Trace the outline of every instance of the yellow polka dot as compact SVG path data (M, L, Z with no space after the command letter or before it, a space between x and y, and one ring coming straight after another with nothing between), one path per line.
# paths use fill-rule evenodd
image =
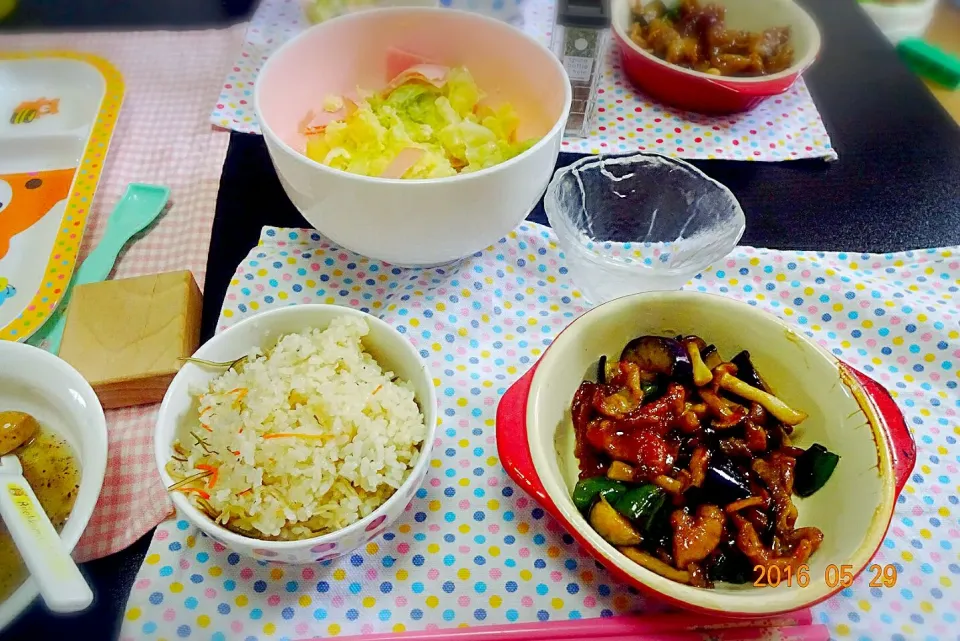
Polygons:
M222 569L218 566L213 566L208 569L208 571L209 575L213 577L219 577L222 573Z
M467 478L461 478L458 482L459 486L466 487L470 484L470 480Z
M129 610L126 615L127 620L132 621L136 621L141 615L141 611L138 607L134 607Z
M265 634L272 635L276 630L276 626L273 622L263 625L263 631Z
M224 317L228 318L232 318L234 315L233 311L229 309L224 309L223 312Z
M952 587L952 582L949 578L945 576L941 576L940 579L940 584L944 587Z
M245 607L248 603L248 599L246 595L238 595L235 600L235 605L239 607Z
M860 600L858 604L860 608L864 611L870 611L871 609L871 605L868 601L864 600Z
M427 549L428 553L433 554L435 554L439 552L440 548L439 544L433 543L428 545Z
M529 581L532 577L532 573L528 570L525 569L520 571L520 578L525 581Z
M367 554L374 555L378 553L379 549L379 545L375 542L371 542L367 544L366 549Z
M334 636L338 635L340 633L341 629L339 625L334 623L334 624L329 625L327 630L329 635Z
M500 551L499 547L495 546L491 546L488 551L489 555L493 557L497 557L500 555Z
M178 582L172 582L169 587L169 591L176 594L182 592L183 588L182 584Z
M193 535L189 535L186 539L186 544L188 548L192 548L195 546L196 542L195 538Z
M346 573L343 568L339 568L334 571L333 576L334 580L341 581L345 579Z
M550 546L547 551L547 555L551 558L557 558L560 554L560 549L555 546Z
M458 397L457 404L458 406L462 407L466 407L468 403L467 399L463 397L459 398Z
M204 628L208 627L210 623L210 617L206 615L201 615L197 617L196 623L199 627Z
M273 568L270 573L270 578L276 581L282 579L284 575L284 571L279 568Z
M923 612L928 613L932 612L934 608L933 607L931 603L926 601L924 601L920 603L920 607Z
M904 550L901 554L903 560L909 562L913 560L913 554L909 551Z
M470 571L466 568L462 568L457 571L457 577L461 580L468 580L471 575Z
M432 608L436 608L439 603L439 599L435 596L430 596L426 597L425 603L428 607Z
M437 468L441 467L442 466L442 462L438 459L432 459L430 463L432 467Z
M401 569L397 571L396 575L396 579L400 581L404 581L408 578L408 574L407 570L403 569Z
M158 563L160 559L160 555L155 553L150 555L146 557L146 563L149 565L154 565Z
M950 516L950 512L948 508L944 507L940 507L938 511L938 512L941 516L946 517Z
M362 603L363 607L368 608L373 608L376 603L376 598L369 596L363 598Z
M559 598L553 598L551 601L551 605L554 609L558 610L563 608L564 604L563 600Z
M927 528L926 530L925 528L920 530L920 534L922 538L927 539L931 538L931 533Z
M850 632L849 626L845 624L837 624L836 630L839 635L844 636L848 635Z
M312 606L312 598L308 595L301 595L298 601L299 605L304 608Z
M403 623L398 623L393 626L392 631L395 633L400 633L405 631L406 629Z

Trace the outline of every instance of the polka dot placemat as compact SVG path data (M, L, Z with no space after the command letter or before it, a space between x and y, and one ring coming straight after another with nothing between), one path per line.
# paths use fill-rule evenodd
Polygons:
M551 230L525 223L499 243L452 267L407 271L362 258L333 246L310 231L267 228L231 283L219 323L220 330L264 309L307 302L334 303L361 309L385 319L410 338L432 367L441 401L441 423L428 477L402 518L379 539L341 559L306 567L251 561L213 542L182 520L167 521L158 528L127 605L121 639L273 640L369 632L608 616L633 610L654 611L659 607L616 583L529 497L515 487L498 462L494 436L495 409L501 393L533 363L560 330L589 307L570 279ZM686 287L738 298L778 315L890 389L907 417L918 445L918 466L898 502L892 526L874 563L892 567L889 587L871 587L868 571L851 587L815 609L815 619L830 626L834 638L902 641L954 638L960 608L958 540L958 465L960 345L960 251L941 249L892 255L824 254L741 248Z
M749 113L726 117L711 117L667 108L654 101L635 88L622 72L618 55L612 48L606 61L598 92L594 127L587 138L566 137L562 143L562 151L578 153L613 153L647 151L689 159L717 159L779 161L806 158L837 159L837 154L810 94L802 79L783 95L769 99ZM309 26L299 0L263 0L251 21L239 57L227 76L211 117L212 124L246 133L261 133L253 108L253 88L262 65L273 51ZM525 0L522 5L523 15L522 28L545 44L549 44L555 13L555 0ZM439 0L439 5L466 8L461 0Z

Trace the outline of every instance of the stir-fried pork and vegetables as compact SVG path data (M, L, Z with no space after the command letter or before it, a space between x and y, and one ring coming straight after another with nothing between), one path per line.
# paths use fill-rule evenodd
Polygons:
M669 11L661 0L655 0L644 5L638 3L634 6L630 37L636 44L669 63L713 75L746 77L773 74L786 70L793 64L794 50L790 43L790 27L778 27L756 32L728 29L725 24L725 8L717 3L701 6L699 0L683 0L678 7Z
M818 443L805 450L792 446L789 435L807 416L778 398L759 375L745 350L725 362L715 347L696 336L676 337L643 336L628 343L616 363L603 356L598 366L597 381L583 381L573 399L572 412L581 477L571 497L597 533L638 564L672 580L700 587L712 587L715 582L743 583L753 580L756 566L798 570L820 546L824 534L815 527L795 527L798 514L792 496L808 497L826 485L840 459Z

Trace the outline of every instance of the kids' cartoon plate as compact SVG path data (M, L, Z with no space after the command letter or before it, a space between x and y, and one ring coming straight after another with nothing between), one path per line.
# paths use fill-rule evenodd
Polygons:
M84 229L122 101L124 80L109 62L92 55L73 52L0 52L0 340L23 341L39 328L57 306L70 281L81 244Z

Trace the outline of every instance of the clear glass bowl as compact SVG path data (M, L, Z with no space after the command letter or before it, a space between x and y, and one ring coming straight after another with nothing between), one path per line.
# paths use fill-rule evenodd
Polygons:
M547 189L544 205L549 220L565 253L574 282L592 302L597 304L625 295L646 291L678 289L704 269L725 256L737 245L745 230L745 218L741 206L730 190L686 162L655 154L641 153L629 156L593 156L585 158L557 171Z

